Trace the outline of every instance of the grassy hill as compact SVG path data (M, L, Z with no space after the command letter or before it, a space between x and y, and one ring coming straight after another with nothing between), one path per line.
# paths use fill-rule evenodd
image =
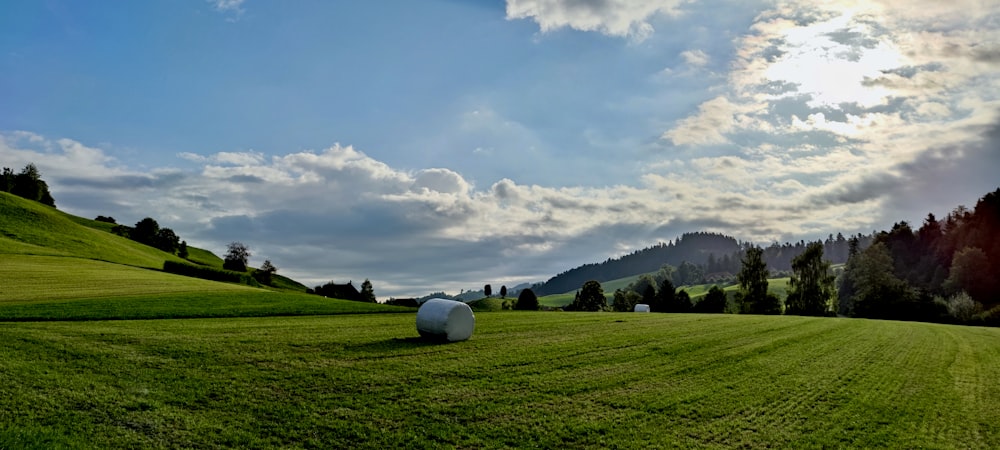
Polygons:
M112 225L66 214L51 207L0 192L0 320L71 320L289 315L401 311L409 310L389 306L346 302L304 294L305 286L281 275L274 276L274 288L260 289L237 284L223 283L176 275L160 271L165 261L184 261L178 257L110 233ZM189 247L190 261L221 269L222 259L206 250Z
M852 319L729 315L507 312L477 315L476 334L468 341L438 346L418 339L411 314L148 321L16 323L0 326L0 448L320 447L325 448L766 448L1000 448L1000 329Z
M161 269L165 260L184 261L177 257L110 233L110 224L88 220L67 214L50 207L0 191L0 254L41 255L70 257L97 260L138 267Z

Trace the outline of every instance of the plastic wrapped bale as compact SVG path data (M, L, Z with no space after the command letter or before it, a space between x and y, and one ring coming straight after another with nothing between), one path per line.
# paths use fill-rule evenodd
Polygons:
M418 310L416 320L416 326L419 333L423 338L442 339L452 342L465 340L470 338L474 330L475 324L475 317L471 308L465 303L457 301L436 298L425 301Z
M650 312L650 306L647 304L636 304L634 308L634 312Z

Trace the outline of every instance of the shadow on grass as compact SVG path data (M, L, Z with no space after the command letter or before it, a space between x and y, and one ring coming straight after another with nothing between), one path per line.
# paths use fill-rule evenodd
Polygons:
M437 347L446 346L453 343L443 339L428 338L416 336L414 337L398 338L394 338L361 344L345 346L345 349L356 352L363 353L379 354L390 353L396 353L403 350L409 350L430 347Z

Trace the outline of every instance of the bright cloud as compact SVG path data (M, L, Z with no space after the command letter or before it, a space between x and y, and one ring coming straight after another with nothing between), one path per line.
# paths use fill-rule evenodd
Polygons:
M642 41L654 32L654 28L649 22L649 18L657 14L675 15L682 0L619 0L597 1L563 0L508 0L506 10L508 19L531 19L537 23L543 33L566 27L583 31L596 31L611 36L628 37L636 41Z

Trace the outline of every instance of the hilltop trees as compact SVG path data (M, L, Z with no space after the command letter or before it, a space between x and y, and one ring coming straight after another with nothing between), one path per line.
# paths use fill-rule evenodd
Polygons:
M507 289L508 288L504 285L502 285L500 289L500 292L501 298L505 298L508 292Z
M823 259L823 244L817 241L808 245L805 252L792 259L793 274L789 283L790 287L786 301L786 314L821 316L832 310L832 300L834 296L834 277L830 272L830 262Z
M273 279L273 275L277 272L277 268L268 260L265 260L261 267L253 272L252 276L256 280L261 284L271 286Z
M112 232L135 241L161 250L165 252L173 254L182 249L182 258L187 258L187 247L185 242L182 247L180 237L170 228L161 228L155 219L147 217L138 222L132 228L122 225L118 225L113 228ZM112 220L111 218L104 218Z
M227 248L227 252L224 258L223 268L229 270L240 272L246 272L248 261L251 254L248 247L243 243L234 241L228 244Z
M55 206L54 200L49 192L47 184L41 177L40 173L37 168L33 163L29 163L20 172L16 174L9 168L4 167L0 176L0 191L9 192L15 195L50 206Z
M522 290L521 290L516 303L513 309L520 310L529 310L533 311L538 309L539 305L538 298L531 288L527 288Z
M484 293L485 297L490 297L492 294L492 288L490 284L486 284L484 287Z

